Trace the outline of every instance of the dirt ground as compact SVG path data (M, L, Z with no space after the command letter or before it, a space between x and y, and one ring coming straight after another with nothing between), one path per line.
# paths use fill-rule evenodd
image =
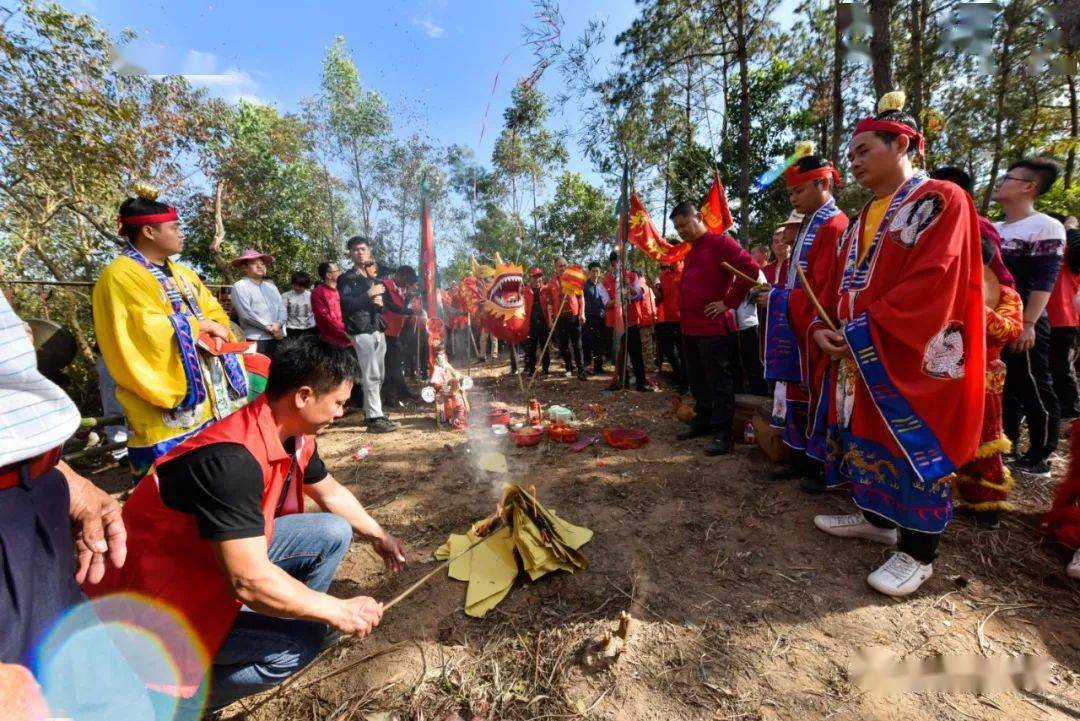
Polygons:
M463 614L465 585L439 575L386 615L376 634L361 642L347 642L280 693L249 699L226 710L225 719L343 721L350 719L605 719L625 721L668 719L907 719L1062 719L1079 717L1080 588L1063 575L1068 552L1041 545L1032 528L1051 497L1052 485L1020 480L1014 496L1017 508L997 531L982 531L960 518L948 527L934 575L914 597L898 602L871 591L864 578L890 551L868 542L827 537L811 525L814 514L852 509L844 495L808 496L792 482L769 482L761 450L742 444L728 457L704 457L704 440L676 443L681 424L667 415L671 394L605 393L606 377L583 382L553 373L526 395L505 368L477 367L472 402L505 401L522 421L528 396L571 407L588 435L609 424L646 429L652 441L640 450L618 451L600 444L577 454L546 441L535 449L504 446L513 482L536 485L539 498L571 522L591 528L596 535L582 550L592 567L578 574L552 574L532 584L520 578L507 599L483 620ZM363 433L360 415L345 417L320 438L320 453L337 478L347 483L381 523L404 540L410 552L410 567L396 577L386 573L366 544L353 544L331 592L390 599L434 567L432 553L446 538L493 511L502 482L474 469L480 434L435 429L430 405L418 403L393 416L403 430L384 436ZM1048 682L1037 692L875 695L858 689L849 672L858 648L887 645L902 657L1040 655L1049 660ZM583 644L615 628L621 610L642 621L626 652L609 671L588 672L577 662ZM370 457L354 463L350 453L366 444Z

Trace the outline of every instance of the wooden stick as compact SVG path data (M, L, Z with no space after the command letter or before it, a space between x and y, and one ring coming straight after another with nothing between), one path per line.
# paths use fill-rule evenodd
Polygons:
M726 262L722 262L721 267L742 279L752 284L755 288L766 287L770 287L768 283L763 283L740 271L730 264Z
M838 328L833 322L818 299L812 287L810 286L800 265L796 261L795 267L798 278L808 297L816 309L821 318L832 331L839 332Z
M417 590L428 581L455 561L474 550L491 537L491 532L497 527L493 525L489 530L488 534L458 554L448 559L426 574L400 594L384 605L383 609L384 613L395 605L402 601ZM308 665L276 687L273 693L253 707L251 711L255 710L275 699L287 688L291 688L304 675L327 659L334 650L351 636L341 636L338 640L326 648Z
M563 293L559 308L554 317L549 333L542 350L537 357L538 362L527 388L531 390L542 364L542 359L547 350L556 328L558 320L566 303L567 296Z

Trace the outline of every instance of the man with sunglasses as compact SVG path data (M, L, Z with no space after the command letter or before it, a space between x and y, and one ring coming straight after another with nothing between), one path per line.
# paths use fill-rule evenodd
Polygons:
M1059 272L1064 251L1066 234L1062 223L1035 209L1036 199L1048 191L1057 180L1060 170L1056 161L1043 158L1028 158L1014 162L994 187L991 197L1003 210L1004 220L994 224L1002 240L1001 249L1002 259L1016 281L1016 288L1024 302L1023 333L1001 354L1007 368L1003 402L1004 431L1017 450L1019 441L1021 418L1026 417L1029 431L1029 448L1013 464L1017 470L1037 477L1050 478L1048 459L1057 447L1060 421L1059 405L1054 391L1049 356L1051 328L1045 309Z

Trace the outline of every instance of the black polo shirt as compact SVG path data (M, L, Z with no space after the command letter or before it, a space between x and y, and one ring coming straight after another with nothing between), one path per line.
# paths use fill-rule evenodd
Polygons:
M160 495L165 506L175 511L194 515L200 537L213 542L263 536L265 531L262 503L264 484L262 469L253 455L244 445L237 443L214 443L193 450L156 468ZM314 484L326 478L328 472L316 448L306 468L303 483ZM295 454L295 439L290 438L282 445L289 454Z

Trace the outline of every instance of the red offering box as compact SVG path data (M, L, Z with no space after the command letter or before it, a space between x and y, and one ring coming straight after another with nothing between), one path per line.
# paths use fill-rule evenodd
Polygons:
M619 427L613 428L603 428L603 435L605 442L611 447L622 450L639 448L645 445L649 441L649 437L644 431Z
M511 432L517 447L528 447L538 445L544 435L542 429L535 427L525 427L523 428L514 430Z
M578 430L561 422L557 422L549 425L548 430L549 437L556 442L569 443L575 442L578 438Z

